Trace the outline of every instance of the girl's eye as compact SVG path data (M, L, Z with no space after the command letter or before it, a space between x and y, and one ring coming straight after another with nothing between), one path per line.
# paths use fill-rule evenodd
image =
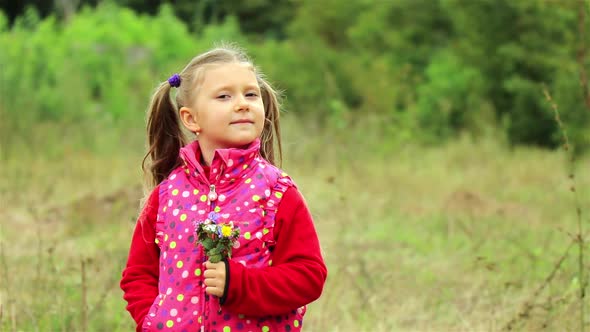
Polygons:
M230 98L230 96L226 94L222 94L222 95L217 96L217 99L226 99Z
M246 96L249 97L256 97L259 95L256 93L247 93Z

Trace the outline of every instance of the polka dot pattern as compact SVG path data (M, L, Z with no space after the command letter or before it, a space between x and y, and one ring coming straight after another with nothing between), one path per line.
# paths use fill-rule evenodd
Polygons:
M218 332L275 331L296 331L300 330L305 308L277 317L253 318L225 311L219 304L217 298L206 295L203 272L206 259L200 246L195 247L194 224L207 218L218 221L232 221L242 231L239 240L234 246L232 259L248 267L261 268L272 264L268 243L274 243L273 227L276 210L284 192L293 185L291 179L258 155L259 140L245 150L234 149L217 150L211 166L210 178L206 180L197 161L198 141L181 149L182 166L173 171L160 185L160 202L166 202L159 209L156 224L156 242L160 249L160 267L159 294L151 307L143 325L144 331L214 331ZM210 195L210 183L215 184L216 195Z

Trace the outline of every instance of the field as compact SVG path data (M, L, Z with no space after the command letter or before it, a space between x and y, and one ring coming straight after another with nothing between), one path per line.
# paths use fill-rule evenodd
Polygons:
M585 228L590 210L590 158L578 159L574 173L577 197L571 192L567 158L563 152L526 148L510 148L491 135L474 140L466 136L439 147L420 147L410 142L391 144L368 124L344 130L319 130L319 126L287 116L284 123L284 169L296 180L312 211L330 273L322 297L310 306L304 327L308 331L430 331L579 330L581 305L578 296L580 277L577 244L571 245L577 230L576 205L582 209ZM47 127L36 130L20 144L3 148L0 172L0 219L0 331L129 331L134 328L118 285L142 196L140 163L143 155L142 129L111 129L99 124L80 128Z

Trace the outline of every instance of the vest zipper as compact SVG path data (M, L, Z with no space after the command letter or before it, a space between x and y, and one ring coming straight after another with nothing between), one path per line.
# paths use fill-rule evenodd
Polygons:
M216 206L216 201L218 196L216 192L216 188L214 184L210 184L209 188L210 190L207 196L209 201L209 212L214 211ZM211 317L208 317L206 325L208 329L209 328L209 324ZM219 303L218 314L220 314L222 310L222 309L220 304ZM210 300L214 297L210 296ZM209 312L208 315L206 316L209 316Z
M213 202L216 201L217 197L217 195L215 185L211 184L210 187L210 191L208 195L208 198L212 206L213 206Z

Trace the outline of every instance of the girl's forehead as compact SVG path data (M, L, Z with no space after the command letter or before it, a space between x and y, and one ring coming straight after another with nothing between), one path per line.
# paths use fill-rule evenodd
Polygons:
M209 65L203 70L201 80L201 87L205 89L211 88L212 89L229 85L257 84L256 74L252 65L247 63L226 63L222 64L215 64Z

